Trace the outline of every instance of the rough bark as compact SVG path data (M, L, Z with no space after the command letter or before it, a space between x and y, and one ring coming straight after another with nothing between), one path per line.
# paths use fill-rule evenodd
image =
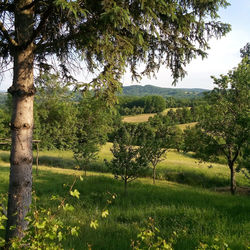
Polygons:
M33 8L22 10L24 6L26 6L32 2L32 0L21 0L19 1L15 1L15 21L16 39L19 45L13 50L14 64L13 84L8 91L12 94L13 100L13 110L11 123L12 139L10 163L9 193L8 202L8 216L6 231L6 240L8 243L10 239L14 237L22 238L23 232L27 226L25 219L31 203L32 179L32 164L33 160L32 147L33 117L33 105L35 89L33 83L33 74L34 52L33 43L27 44L27 42L32 35L33 29Z

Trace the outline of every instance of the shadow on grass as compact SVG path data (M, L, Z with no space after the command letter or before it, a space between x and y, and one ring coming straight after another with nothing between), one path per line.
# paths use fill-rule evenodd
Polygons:
M59 202L50 199L51 195L55 195L63 198L67 195L67 202L74 205L75 210L67 214L58 214L60 219L64 220L67 225L80 225L79 237L75 238L70 237L66 237L65 243L65 249L87 249L87 243L91 243L94 249L130 249L131 239L136 239L139 228L144 227L148 217L154 218L156 224L159 228L163 237L168 238L175 230L179 238L174 244L174 249L187 250L195 249L202 240L210 241L219 235L223 236L231 249L245 249L247 239L246 226L248 221L250 221L250 200L246 197L226 195L207 191L200 188L193 188L189 186L163 182L158 185L146 184L140 181L136 181L129 184L128 189L128 194L124 196L123 183L115 179L101 176L94 176L84 177L82 181L78 180L73 188L79 190L80 194L80 199L75 199L69 195L69 189L74 180L74 176L65 174L54 173L50 171L45 171L41 169L38 176L34 176L34 181L33 188L39 198L37 205L46 209L51 208L56 211ZM103 220L96 217L99 210L99 214L107 204L108 192L117 194L117 197L108 208L110 214L107 219ZM7 180L6 176L9 169L6 167L1 167L1 172L4 182L0 182L0 188L7 188ZM92 219L97 219L100 225L98 229L94 230L89 227L89 224ZM185 235L181 232L185 230Z
M181 155L185 157L186 157L198 160L198 161L202 161L195 153L189 152L183 152L179 151L181 152L177 152ZM220 156L218 157L212 161L210 162L213 163L222 164L227 165L227 160L222 156Z
M104 201L106 192L117 193L119 197L116 201L116 205L125 210L130 207L143 206L189 206L197 208L212 209L224 210L226 208L228 213L233 214L240 212L249 216L250 204L250 200L246 197L226 195L208 191L198 188L195 189L185 185L179 185L174 183L170 183L163 187L150 184L143 184L140 180L129 184L128 191L128 195L124 195L123 184L122 182L112 178L101 176L90 176L88 177L84 177L83 181L77 181L75 186L80 192L83 199L87 199L93 205L101 205ZM34 182L34 187L37 192L47 195L50 193L59 195L63 195L65 190L67 191L67 187L62 187L66 184L70 185L73 181L73 177L69 175L57 174L45 171L41 171L41 173ZM246 204L248 206L246 210L237 210L236 208L246 207Z
M246 231L246 222L250 220L250 216L248 212L250 209L250 200L246 197L226 195L207 191L197 188L195 189L184 185L172 184L161 186L156 186L149 184L145 184L138 181L129 184L127 196L124 195L123 187L123 183L117 180L111 178L100 176L91 176L83 179L83 181L77 181L75 187L80 193L80 198L74 205L77 211L71 214L73 219L75 215L78 220L86 220L87 225L82 228L78 239L73 242L66 244L76 244L74 249L81 249L82 244L88 242L93 244L93 249L129 249L130 239L136 236L138 232L135 227L144 227L148 217L154 218L157 225L163 234L167 237L174 231L180 232L185 230L187 235L181 235L175 245L175 249L195 249L202 238L212 239L220 234L227 238L226 243L231 242L232 249L243 249L247 238ZM69 186L64 189L63 184L71 184L74 177L62 174L58 174L42 171L42 173L35 182L34 187L40 199L39 204L54 206L55 201L49 201L49 195L57 195L63 198L68 192ZM107 222L100 226L97 232L87 228L88 222L93 216L94 211L101 210L105 205L107 201L107 192L116 193L117 197L109 207L110 215ZM113 241L114 237L120 241ZM75 200L69 197L73 203ZM70 218L64 218L70 222Z
M74 168L76 165L76 163L74 159L69 159L57 157L51 156L39 156L39 165L44 165L52 167L56 167L66 169L74 169ZM35 163L35 158L34 160L34 165Z
M176 182L182 184L186 184L192 186L198 187L209 188L222 187L230 185L230 181L228 177L228 179L223 176L217 175L210 176L204 173L200 173L192 171L180 171L182 172L173 171L166 169L162 169L157 171L157 178L160 179Z

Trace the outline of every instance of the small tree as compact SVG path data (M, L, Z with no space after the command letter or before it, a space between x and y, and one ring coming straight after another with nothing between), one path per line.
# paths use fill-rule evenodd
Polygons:
M108 165L111 169L114 175L116 179L120 177L124 183L124 187L125 195L127 192L127 184L138 178L145 170L148 166L148 161L145 155L144 148L140 146L133 146L133 142L135 141L136 133L136 129L127 129L124 127L122 127L118 130L116 138L111 151L114 157Z
M231 175L231 193L235 194L236 189L235 172L235 163L240 153L250 139L250 119L249 115L250 105L250 66L248 57L245 57L235 70L230 71L227 75L223 75L219 78L213 78L215 83L218 87L213 92L212 96L213 104L203 114L199 123L201 130L206 137L209 138L209 145L213 144L217 150L207 151L203 151L204 153L212 155L221 153L225 156Z
M72 146L72 149L74 153L74 157L76 160L80 168L85 171L85 175L91 161L92 160L96 159L100 146L107 142L107 133L111 131L112 116L112 112L107 108L102 100L93 96L90 92L86 92L78 104L77 119L76 125L75 142Z
M145 134L144 139L143 145L145 153L145 156L151 164L152 165L153 173L153 182L155 185L156 173L156 168L157 164L166 158L166 152L170 145L170 127L169 127L165 125L161 125L155 128L147 126L145 126L143 133Z

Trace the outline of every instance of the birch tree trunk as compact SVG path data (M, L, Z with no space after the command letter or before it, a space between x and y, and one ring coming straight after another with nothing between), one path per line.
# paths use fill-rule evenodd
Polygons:
M30 0L20 0L15 2L15 28L16 32L15 36L19 46L16 47L13 52L14 64L13 84L8 91L12 94L13 100L13 110L11 123L12 137L10 164L10 170L8 202L8 216L6 231L6 242L15 237L21 238L27 226L27 222L25 221L25 217L29 209L31 202L32 180L32 164L33 160L32 149L33 117L33 103L35 91L33 80L34 47L32 42L29 43L33 32L33 8L24 8L33 2Z

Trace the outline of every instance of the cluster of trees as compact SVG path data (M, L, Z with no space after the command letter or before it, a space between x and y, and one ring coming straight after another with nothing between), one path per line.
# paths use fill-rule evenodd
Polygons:
M118 99L118 103L117 108L120 114L123 115L133 115L145 113L158 113L162 112L165 108L169 108L190 107L195 107L203 105L206 105L207 103L206 97L207 93L202 97L198 98L186 99L177 99L173 97L169 97L165 98L161 96L157 95L150 95L142 97L130 96L119 96Z
M113 158L109 164L106 160L106 163L113 173L116 178L120 178L124 183L125 193L127 189L127 184L142 175L147 168L151 167L152 169L153 183L155 183L156 175L156 170L157 164L165 158L168 149L175 148L177 127L170 126L169 124L164 124L160 123L156 124L145 123L137 124L132 124L124 123L115 131L114 142L111 151L113 154Z
M116 115L116 112L108 107L102 99L94 97L92 92L88 91L81 93L72 92L69 87L69 83L62 80L58 73L52 74L47 73L39 76L35 81L37 92L34 104L34 130L33 139L41 140L39 145L41 149L58 149L62 150L73 149L77 152L77 146L81 145L81 147L93 148L92 151L98 151L99 146L107 141L108 133L111 133L115 123L120 121L119 115ZM0 138L10 138L10 110L11 96L9 95L6 102L2 106L0 109L0 119L1 123L0 128Z
M166 107L166 102L164 98L160 96L156 95L151 95L149 96L142 97L124 96L120 96L118 100L119 100L118 110L121 115L132 115L146 113L158 113L163 111Z
M171 109L165 114L158 114L154 116L149 118L149 120L151 123L156 122L159 120L160 120L164 123L178 124L182 124L194 122L197 122L201 116L203 111L202 111L204 106L193 106L195 107L187 108L186 107L182 108Z

